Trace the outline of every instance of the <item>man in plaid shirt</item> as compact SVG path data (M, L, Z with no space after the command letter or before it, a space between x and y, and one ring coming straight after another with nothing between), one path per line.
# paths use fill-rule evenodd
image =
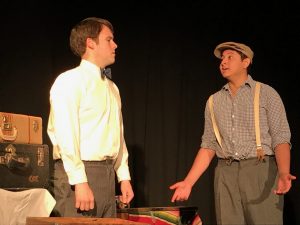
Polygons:
M174 192L171 202L188 200L192 187L209 166L215 155L219 159L215 170L214 187L217 224L283 224L283 195L290 191L292 180L297 178L290 174L290 142L291 134L283 103L278 93L268 85L254 81L248 73L248 68L252 63L254 53L246 44L233 42L225 42L218 45L214 51L215 56L221 59L219 68L222 75L228 82L219 91L212 95L211 103L207 101L205 112L205 126L200 149L189 172L184 180L176 183L170 187ZM258 109L256 114L254 101L256 93L258 93ZM256 91L256 83L259 83L260 91Z

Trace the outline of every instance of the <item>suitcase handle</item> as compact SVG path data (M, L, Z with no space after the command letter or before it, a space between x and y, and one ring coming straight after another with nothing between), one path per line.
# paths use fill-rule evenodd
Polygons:
M0 132L0 136L3 140L8 141L14 141L16 140L18 131L17 130L14 126L13 128L13 134L11 135L7 135L3 134L2 129L1 127Z
M30 161L29 157L21 157L17 155L10 155L10 156L6 163L8 168L11 169L16 169L24 171L28 169L30 166ZM9 152L8 154L10 154Z
M17 169L18 170L25 171L29 169L30 167L30 159L28 156L20 155L17 154L16 151L15 147L11 144L10 144L5 148L5 152L7 152L4 156L0 156L0 164L5 164L9 169L13 170Z

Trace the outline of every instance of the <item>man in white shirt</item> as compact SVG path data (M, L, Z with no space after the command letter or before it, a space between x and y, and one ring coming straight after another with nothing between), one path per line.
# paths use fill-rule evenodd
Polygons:
M84 216L107 217L116 217L115 193L115 173L119 182L122 195L120 200L127 205L134 195L130 181L131 179L128 164L128 153L123 133L123 125L121 107L121 101L118 88L105 74L105 68L115 62L115 50L117 46L114 41L113 28L110 22L100 18L90 17L79 22L72 30L70 36L70 46L75 55L81 57L80 65L59 75L50 90L50 102L51 106L48 124L48 134L53 144L54 172L54 196L57 202L54 212L55 216L76 217Z

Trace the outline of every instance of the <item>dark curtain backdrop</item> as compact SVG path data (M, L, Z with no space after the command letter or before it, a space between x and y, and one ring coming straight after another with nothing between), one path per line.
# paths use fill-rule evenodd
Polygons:
M222 3L215 1L204 2L191 0L175 3L170 1L146 3L133 1L106 3L100 1L88 3L78 2L38 2L32 1L15 4L6 2L6 6L1 8L0 95L0 111L34 115L43 117L44 143L51 145L46 132L49 109L49 90L54 80L59 73L78 65L79 59L72 55L68 45L68 38L71 27L80 20L91 15L109 19L115 27L115 40L118 45L116 63L112 65L113 79L120 89L122 100L125 134L127 145L130 155L129 162L135 194L131 207L197 206L204 224L214 224L213 180L215 161L196 184L188 201L176 204L170 202L172 194L168 187L175 182L184 178L191 166L200 144L203 130L205 104L209 95L220 89L225 82L220 75L218 68L219 61L213 56L213 48L222 41L232 41L245 42L251 46L255 54L251 74L253 78L269 84L279 92L285 104L292 133L292 153L291 170L294 175L299 175L299 106L298 81L299 53L300 47L298 30L300 23L300 14L295 6L274 1L264 6L246 0L242 6L233 1ZM285 197L286 205L284 215L285 224L300 224L300 219L297 213L300 206L299 181L293 182L293 188Z

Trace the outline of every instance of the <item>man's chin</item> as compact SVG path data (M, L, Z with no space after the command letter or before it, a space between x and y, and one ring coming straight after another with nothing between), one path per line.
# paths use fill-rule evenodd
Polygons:
M115 63L115 59L112 59L110 63L108 64L111 65Z
M224 79L225 78L226 78L230 76L230 75L225 72L226 73L221 73Z

